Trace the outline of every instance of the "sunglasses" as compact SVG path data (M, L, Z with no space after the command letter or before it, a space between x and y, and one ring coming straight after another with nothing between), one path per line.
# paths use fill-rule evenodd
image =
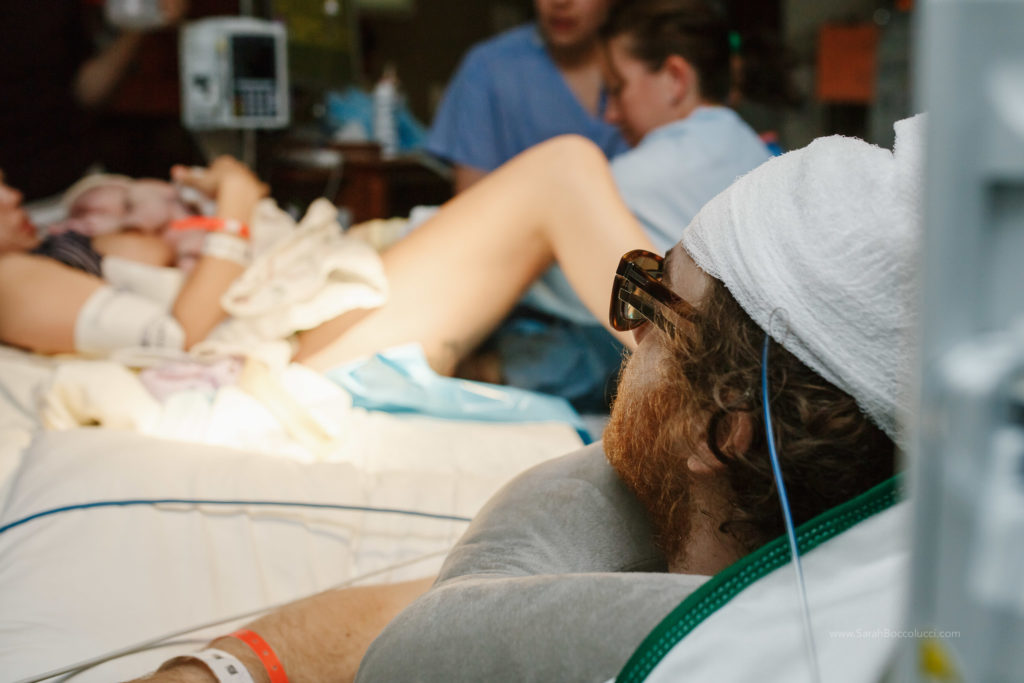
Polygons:
M612 290L610 310L610 323L615 330L626 331L635 329L648 322L653 323L672 338L678 338L677 321L693 320L696 314L695 309L661 282L664 270L664 257L645 250L634 250L623 255L617 269Z

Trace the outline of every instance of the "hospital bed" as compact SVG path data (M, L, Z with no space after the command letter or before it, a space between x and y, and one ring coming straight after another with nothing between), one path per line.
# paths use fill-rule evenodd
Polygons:
M143 387L139 373L116 361L44 357L0 346L0 670L7 681L34 677L181 630L188 635L90 669L69 680L108 681L143 674L174 653L192 649L198 641L226 631L244 615L349 581L388 581L432 575L468 520L497 488L524 468L578 447L582 440L575 426L564 422L488 422L391 413L354 406L351 394L325 377L297 364L217 387L173 389L158 401ZM205 630L195 627L228 620Z
M339 231L336 207L318 199L298 224L268 200L253 215L254 262L222 300L242 302L194 354L125 348L106 357L44 356L0 345L0 680L33 679L174 632L189 631L187 641L143 650L74 675L76 681L123 679L143 674L174 653L193 649L194 640L225 632L242 616L350 581L392 581L433 575L475 511L503 484L529 466L579 448L586 433L566 402L508 388L442 378L432 372L416 347L402 347L323 375L288 361L291 350L285 337L350 309L380 305L387 293L374 246ZM117 261L118 271L105 269L106 279L128 289L163 283L177 272Z

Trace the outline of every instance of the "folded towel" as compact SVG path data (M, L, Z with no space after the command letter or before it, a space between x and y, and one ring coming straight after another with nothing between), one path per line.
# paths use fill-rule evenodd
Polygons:
M859 140L838 136L819 139L807 147L770 160L742 178L707 204L683 233L682 244L700 268L723 283L751 318L801 361L853 397L864 412L891 437L898 440L898 426L909 410L913 343L917 319L917 269L921 221L921 183L924 115L897 124L895 153Z

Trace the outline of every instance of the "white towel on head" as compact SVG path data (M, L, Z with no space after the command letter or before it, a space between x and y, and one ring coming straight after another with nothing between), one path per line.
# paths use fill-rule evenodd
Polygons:
M924 116L898 123L895 154L857 139L835 136L817 140L809 146L770 160L735 183L707 204L683 233L682 244L702 270L723 282L748 315L786 349L828 381L852 395L864 412L891 437L897 440L899 426L909 408L913 335L917 319L917 287Z

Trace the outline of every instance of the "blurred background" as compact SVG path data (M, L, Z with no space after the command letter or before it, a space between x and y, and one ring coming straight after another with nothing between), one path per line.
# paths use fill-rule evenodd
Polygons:
M892 122L909 114L909 22L913 9L913 0L733 0L725 3L737 29L743 34L753 30L774 32L793 52L796 61L794 75L806 99L800 107L776 113L781 145L787 149L801 147L817 136L835 133L855 135L886 146L892 143ZM467 47L483 38L530 19L533 13L532 0L357 0L356 5L365 78L373 78L387 60L396 63L411 110L428 124L446 83ZM756 129L768 112L743 112Z
M533 0L191 0L180 23L145 30L128 66L109 94L86 107L74 102L48 108L61 111L59 134L77 140L75 155L63 152L65 178L51 177L37 189L20 182L30 200L42 196L91 167L136 176L165 176L171 163L201 163L216 153L227 152L247 158L274 187L276 197L300 210L313 197L325 194L352 208L355 220L401 215L417 204L441 203L451 192L445 166L415 151L460 60L471 45L533 17ZM910 28L913 0L731 0L724 3L738 31L771 35L791 49L792 72L802 98L797 105L779 108L740 104L738 111L758 132L773 139L783 150L801 147L817 136L840 132L891 146L893 121L910 114ZM288 118L284 125L197 128L183 124L178 34L192 22L211 16L252 16L284 25L287 34ZM7 45L16 40L18 47L0 70L5 105L0 115L0 167L10 166L9 157L20 144L30 152L33 141L18 129L16 97L30 98L47 79L33 45L54 44L48 37L31 35L40 28L27 16L46 5L77 7L74 31L92 44L79 50L101 49L125 28L111 25L104 0L42 0L31 3L4 3L0 24ZM382 160L367 120L373 89L387 70L398 84L400 156ZM7 171L12 183L21 181L16 172ZM32 82L26 80L25 69L33 70Z

